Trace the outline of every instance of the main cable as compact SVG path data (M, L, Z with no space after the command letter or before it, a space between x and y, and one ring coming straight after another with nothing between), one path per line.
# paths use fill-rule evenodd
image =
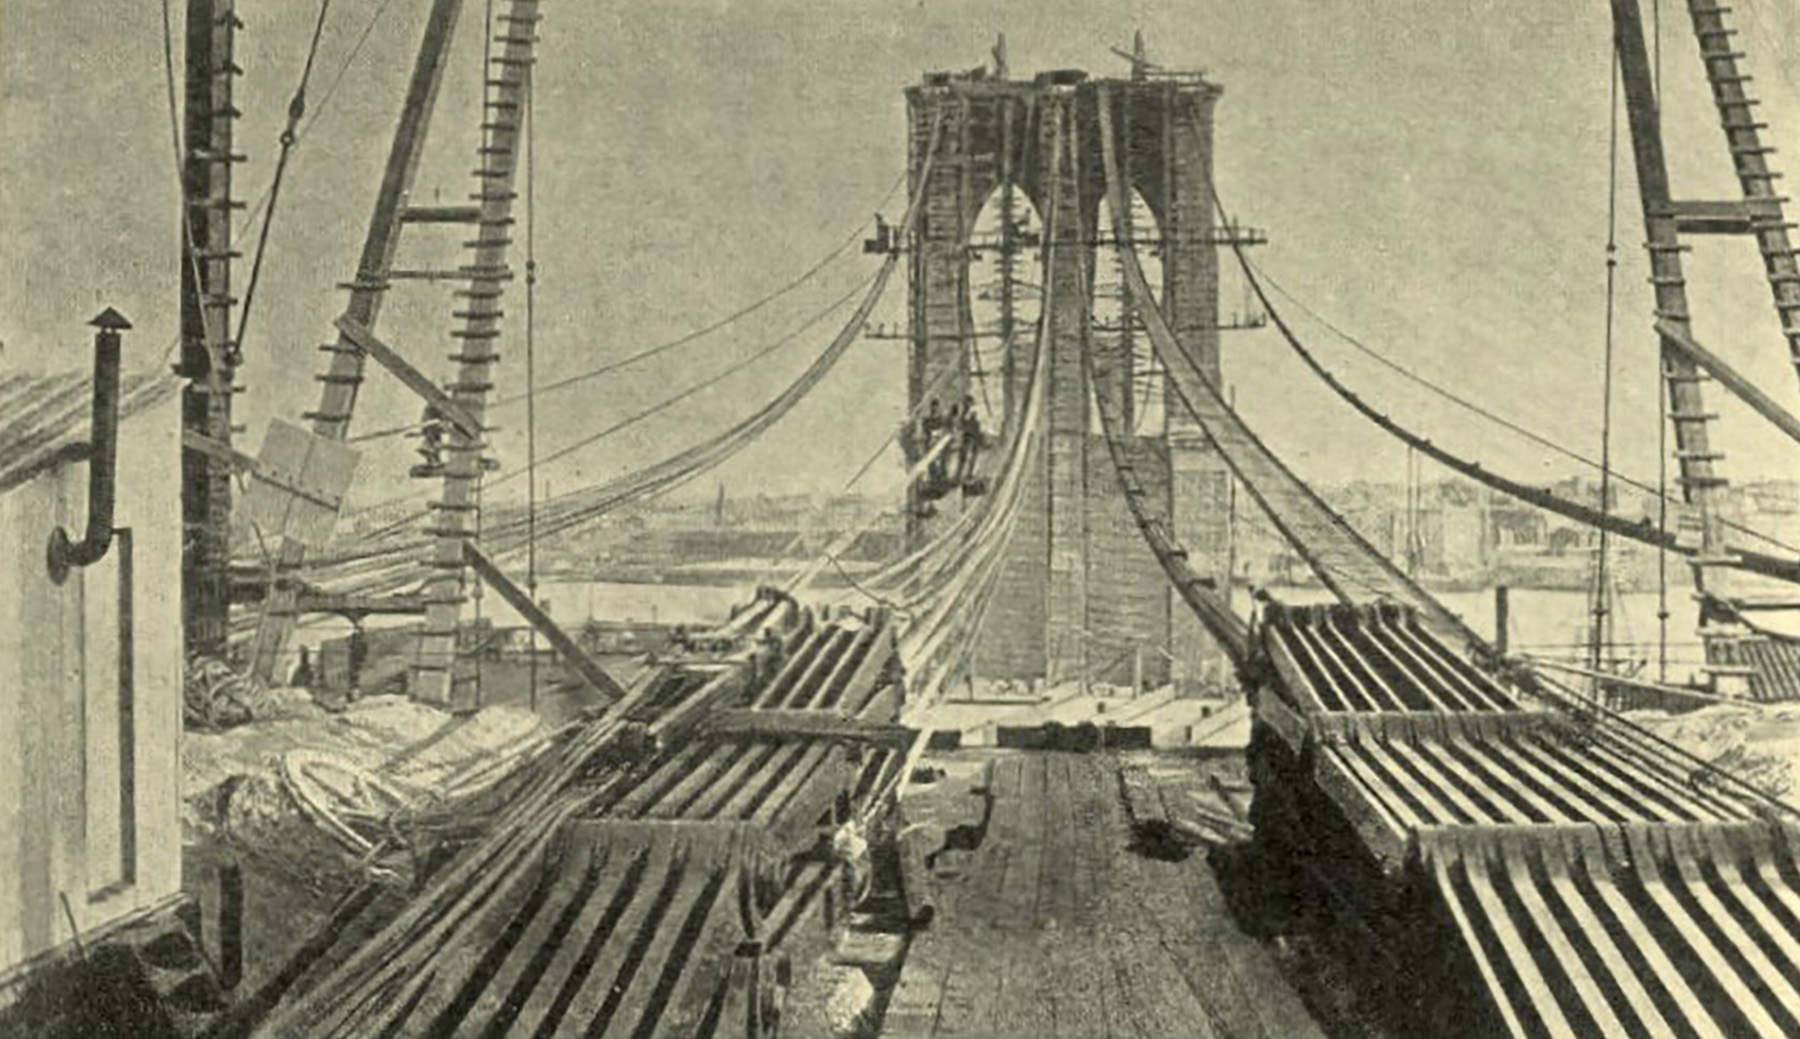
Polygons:
M852 300L876 279L872 275L860 282L847 293L808 319L794 330L715 374L650 407L636 413L558 450L541 460L540 464L550 464L657 414L747 368L793 342L795 337L827 318ZM520 471L516 470L493 480L496 486L516 478Z
M1498 414L1404 367L1330 321L1284 286L1263 267L1245 257L1243 261L1275 292L1339 339L1379 364L1455 405L1566 458L1596 470L1601 468L1600 462ZM1785 551L1800 554L1800 549L1769 534L1720 516L1720 523ZM1665 502L1670 500L1666 490L1659 492L1656 487L1615 470L1613 478L1648 495L1655 495Z
M1611 467L1610 460L1616 278L1617 260L1616 225L1618 185L1618 105L1619 75L1616 42L1609 63L1609 110L1607 238L1605 250L1606 271L1601 450L1600 509L1603 520L1610 517ZM1599 527L1592 613L1590 667L1597 672L1601 669L1601 643L1606 640L1608 609L1608 566L1609 533L1604 523Z

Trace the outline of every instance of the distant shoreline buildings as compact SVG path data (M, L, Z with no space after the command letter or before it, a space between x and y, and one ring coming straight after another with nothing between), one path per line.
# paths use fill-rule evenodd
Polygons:
M539 566L547 573L604 580L708 583L732 579L759 563L814 557L844 531L861 531L842 558L847 565L872 565L899 553L905 536L900 504L885 496L804 494L728 496L722 493L712 500L662 501L619 510L542 542ZM1430 587L1473 589L1505 584L1520 588L1587 590L1593 581L1598 535L1591 528L1515 500L1471 481L1454 477L1415 484L1361 480L1322 488L1323 497L1381 552ZM1235 525L1236 578L1253 585L1305 585L1313 582L1304 561L1288 547L1245 496L1240 496ZM1800 545L1800 481L1779 480L1732 487L1726 503L1728 519L1780 541ZM1619 591L1648 591L1657 588L1660 553L1646 544L1616 536L1608 542L1608 572ZM1628 520L1678 530L1686 508L1673 502L1660 517L1655 494L1614 482L1609 511ZM1548 486L1557 496L1598 508L1601 500L1598 480L1571 477ZM374 510L342 532L351 540L395 518ZM1671 584L1687 580L1672 553L1667 566Z

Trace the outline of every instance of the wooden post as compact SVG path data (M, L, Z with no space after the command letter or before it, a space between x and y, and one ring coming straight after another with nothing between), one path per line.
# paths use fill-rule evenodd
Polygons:
M400 237L400 230L464 0L433 0L374 206L343 316L361 328L375 330ZM339 330L337 342L329 346L329 369L322 379L318 410L307 414L317 435L343 441L347 436L367 355ZM282 653L298 619L297 586L292 580L270 584L251 654L252 673L266 681L274 678ZM292 577L304 562L305 546L278 536L277 577Z
M1494 648L1503 657L1508 651L1509 603L1509 586L1502 584L1494 587L1495 625Z
M189 381L183 391L182 429L230 444L237 345L230 341L233 303L231 294L232 212L239 204L232 197L234 103L235 80L241 74L234 57L234 36L238 23L231 0L189 0L186 6L185 88L180 313L182 348L175 374ZM182 519L186 549L181 588L186 650L223 658L227 651L229 593L231 469L214 459L187 450L182 453Z

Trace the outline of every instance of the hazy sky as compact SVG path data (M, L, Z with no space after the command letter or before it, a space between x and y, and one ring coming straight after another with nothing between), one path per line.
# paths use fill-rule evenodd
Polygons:
M1065 66L1123 72L1107 49L1142 29L1156 59L1205 70L1226 89L1218 117L1218 182L1228 207L1272 236L1260 258L1272 275L1318 310L1410 367L1576 447L1597 452L1607 221L1609 15L1606 3L1266 0L1253 3L877 0L546 4L538 87L539 381L581 370L702 325L792 279L864 222L900 173L906 149L902 89L925 69L976 66L1004 29L1016 75ZM106 303L132 317L131 362L159 364L176 328L178 199L162 65L161 7L153 0L93 4L7 0L0 7L0 331L7 365L87 363L85 320ZM428 0L389 0L367 46L296 151L248 334L243 414L252 448L271 414L292 418L314 405L313 373L359 247ZM904 408L904 342L868 341L778 429L719 473L732 493L838 487L884 439ZM1306 477L1402 479L1404 452L1310 381L1271 331L1228 336L1225 367L1249 421ZM545 397L538 420L546 454L757 350L870 274L874 260L857 255L754 319L641 367ZM787 382L830 338L829 321L761 366L545 471L558 488L626 472L730 424ZM1725 239L1694 256L1696 333L1798 412L1800 397L1750 245ZM308 0L243 0L239 197L256 198L272 172L277 135L317 8ZM1638 211L1627 151L1620 157L1617 456L1629 471L1655 474L1656 372ZM1327 360L1372 400L1445 444L1530 478L1574 471L1392 377L1300 320ZM1721 197L1734 188L1684 19L1666 28L1666 127L1679 196ZM459 202L473 179L481 3L469 2L417 197ZM1800 147L1800 24L1795 0L1745 0L1736 17L1776 143ZM429 370L448 372L449 286L402 288L382 317L382 332ZM1716 393L1728 473L1740 478L1790 473L1793 447ZM372 13L384 0L333 0L311 96L313 111ZM358 410L361 431L416 420L418 403L376 372ZM462 228L409 232L403 263L454 264ZM524 387L521 284L510 287L502 393ZM367 496L404 492L403 451L394 444L366 458ZM507 468L522 466L522 407L497 413ZM877 317L904 319L904 281L898 278ZM867 486L893 488L900 469L890 457Z

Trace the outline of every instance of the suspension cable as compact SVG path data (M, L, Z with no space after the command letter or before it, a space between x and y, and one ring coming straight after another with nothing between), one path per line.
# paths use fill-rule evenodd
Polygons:
M234 364L241 360L248 320L259 281L282 185L294 147L298 141L298 127L306 112L306 89L315 64L324 28L332 0L321 0L301 76L288 105L285 126L279 136L280 147L274 172L268 189L266 210L262 214L259 236L239 315L237 334L228 348Z
M657 414L747 368L793 342L796 336L824 320L862 293L876 279L873 275L862 280L847 293L808 319L790 333L781 337L717 373L651 406L556 451L541 460L539 464L550 464ZM493 480L495 486L517 478L521 471L516 470Z
M826 255L793 279L770 293L707 325L657 345L589 370L547 383L535 392L546 394L587 381L652 358L702 338L758 311L809 282L857 242L870 225L865 221ZM506 406L525 399L524 393L502 398L495 403L495 407ZM885 196L881 205L885 206L904 180L904 173Z
M870 225L865 222L822 258L786 284L703 327L630 355L520 393L498 399L490 407L499 408L520 403L533 393L547 394L627 368L708 336L756 312L813 280L829 265L838 259L859 239ZM420 428L418 422L371 431L348 438L351 443L381 439L407 433ZM904 173L882 201L884 207L904 180ZM842 305L840 301L832 305L834 309Z
M1666 381L1663 377L1662 362L1659 357L1657 380L1658 424L1659 435L1658 442L1658 605L1659 651L1659 680L1667 682L1670 610L1668 600L1668 512L1669 501L1667 492L1669 404Z
M1609 115L1607 237L1605 248L1605 308L1602 382L1603 386L1601 444L1600 511L1603 520L1610 517L1611 471L1611 429L1617 249L1618 98L1619 80L1617 47L1615 42L1609 61ZM1592 604L1590 669L1601 671L1602 642L1607 641L1609 532L1604 522L1598 530L1596 569Z
M1555 453L1597 471L1602 467L1600 462L1496 413L1455 392L1416 373L1388 357L1332 322L1285 287L1262 266L1246 258L1242 261L1257 273L1258 277L1283 298L1339 339L1382 366L1451 403ZM1732 529L1783 550L1800 554L1800 548L1747 525L1721 517L1720 522ZM1660 492L1655 486L1615 470L1612 478L1643 493L1656 495L1665 503L1670 500L1665 486Z
M526 305L524 331L526 361L527 517L527 561L526 582L528 595L535 605L538 601L537 548L536 401L534 329L538 268L535 251L535 90L527 89L524 101L526 158L525 237ZM538 705L537 631L531 625L529 637L529 708L535 712Z
M355 43L339 66L303 125L298 131L298 138L305 138L328 111L334 95L371 36L375 27L394 0L381 0L365 24ZM264 210L271 202L273 186L272 180L248 208L243 226L233 240L234 246L242 243Z
M557 461L576 450L588 446L662 412L697 392L717 383L791 343L797 336L831 315L880 276L879 270L826 308L730 367L675 395L621 420L593 435L537 461L539 465ZM364 542L377 540L429 516L429 509L418 509L386 524L363 537ZM385 500L359 509L355 513L364 513L413 500L410 495ZM602 485L597 484L568 492L551 500L570 498ZM522 471L516 470L491 481L496 485L517 478ZM542 533L555 533L554 529Z

